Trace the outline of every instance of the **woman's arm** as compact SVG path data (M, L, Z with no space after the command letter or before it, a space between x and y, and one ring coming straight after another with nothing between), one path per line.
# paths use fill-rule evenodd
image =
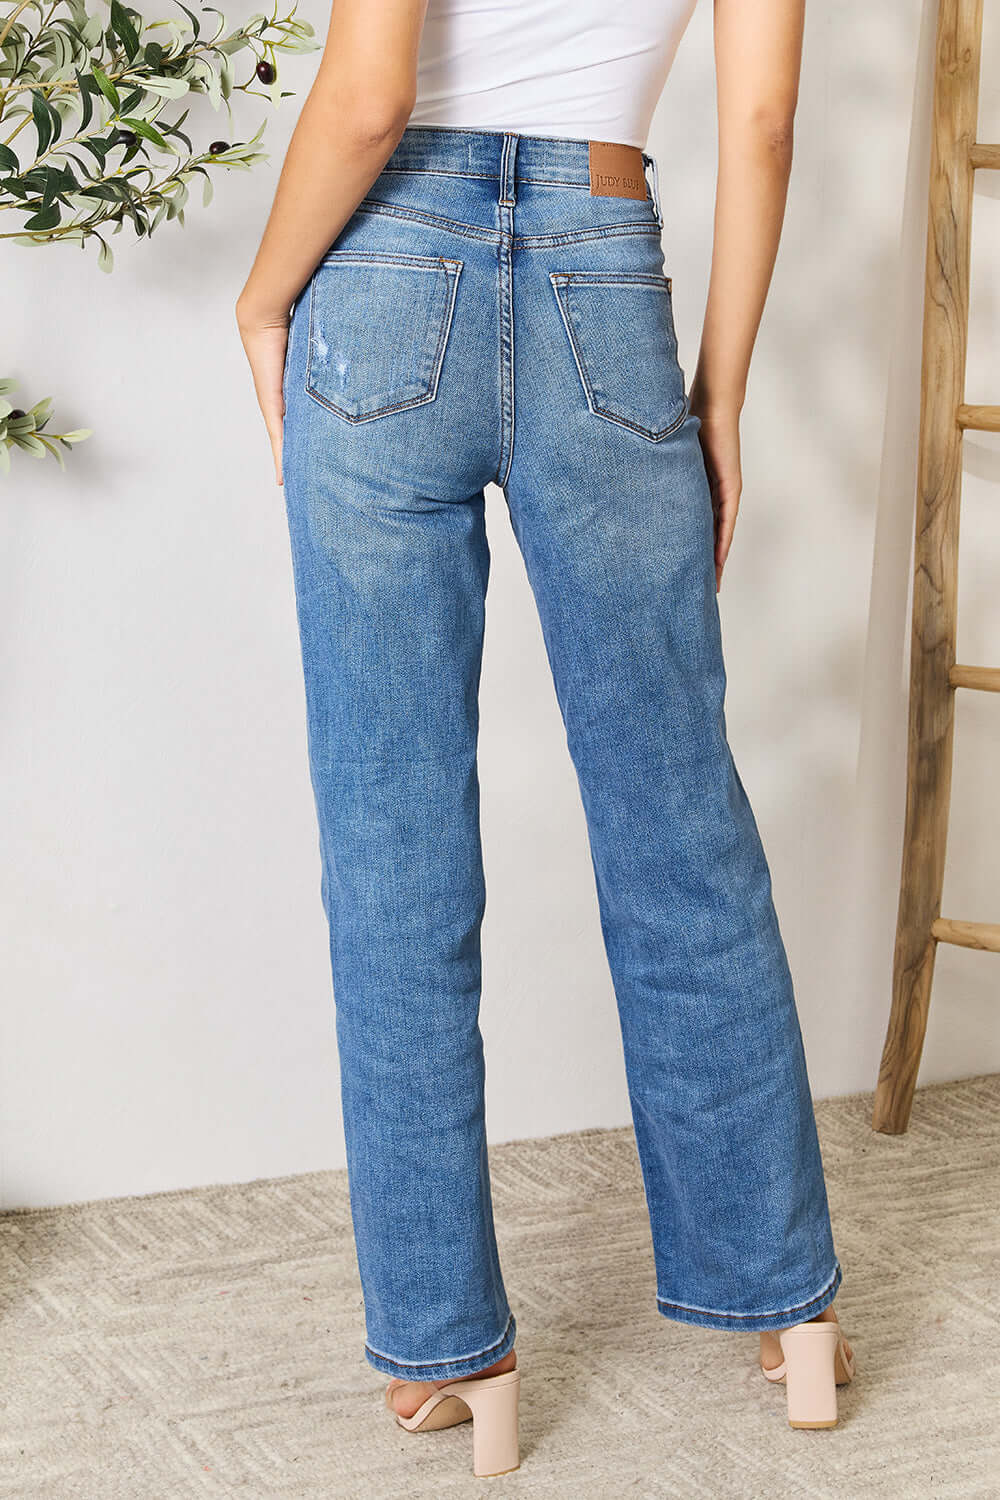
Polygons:
M792 157L793 121L797 101L805 0L715 0L714 12L719 134L718 172L712 265L700 353L692 385L692 408L702 419L701 435L716 515L716 575L719 588L736 521L741 489L739 425L750 361L775 261L783 220Z
M281 483L282 378L291 305L384 166L404 131L415 100L417 58L427 0L333 0L330 26L318 74L303 107L286 155L269 218L252 270L237 303L237 319L274 453L277 480Z

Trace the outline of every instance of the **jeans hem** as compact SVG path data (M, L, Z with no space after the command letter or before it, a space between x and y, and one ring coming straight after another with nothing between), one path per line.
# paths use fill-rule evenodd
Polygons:
M507 1321L500 1338L478 1352L450 1360L419 1362L397 1360L373 1349L366 1343L364 1347L365 1357L373 1367L383 1373L414 1381L425 1380L448 1379L462 1375L471 1374L488 1367L504 1356L515 1345L516 1323L513 1313L509 1313Z
M758 1313L723 1312L671 1302L657 1295L657 1308L664 1316L675 1320L699 1326L758 1331L781 1329L814 1317L833 1301L842 1280L842 1270L839 1260L835 1259L833 1272L819 1292L806 1300L785 1308Z

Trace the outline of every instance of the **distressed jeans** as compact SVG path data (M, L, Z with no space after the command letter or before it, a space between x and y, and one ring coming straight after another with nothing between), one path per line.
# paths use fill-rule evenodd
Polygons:
M484 1057L479 1021L484 886L477 764L478 700L489 555L484 520L485 486L500 486L533 591L587 823L603 936L619 1014L634 1129L652 1232L658 1310L674 1320L723 1329L771 1330L813 1317L833 1299L840 1282L800 1027L761 838L727 741L710 488L677 348L654 158L643 198L591 195L586 141L412 126L294 305L285 373L284 474L331 957L352 1220L364 1303L367 1360L378 1370L409 1379L444 1379L488 1367L512 1347L516 1329L495 1241L484 1117Z

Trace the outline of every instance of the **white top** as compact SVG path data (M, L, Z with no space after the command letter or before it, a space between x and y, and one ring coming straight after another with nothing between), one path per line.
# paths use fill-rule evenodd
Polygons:
M417 101L408 123L626 143L645 149L652 116L697 0L429 0L418 60Z

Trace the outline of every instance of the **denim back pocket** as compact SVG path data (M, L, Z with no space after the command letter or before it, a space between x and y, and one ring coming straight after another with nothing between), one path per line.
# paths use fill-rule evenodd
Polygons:
M598 416L617 423L652 441L659 441L680 426L688 410L684 374L678 362L669 277L652 273L608 270L555 272L550 275L589 409Z
M310 287L309 338L305 384L308 395L350 423L362 423L435 400L451 325L462 261L433 257L347 250L330 252L315 271Z

